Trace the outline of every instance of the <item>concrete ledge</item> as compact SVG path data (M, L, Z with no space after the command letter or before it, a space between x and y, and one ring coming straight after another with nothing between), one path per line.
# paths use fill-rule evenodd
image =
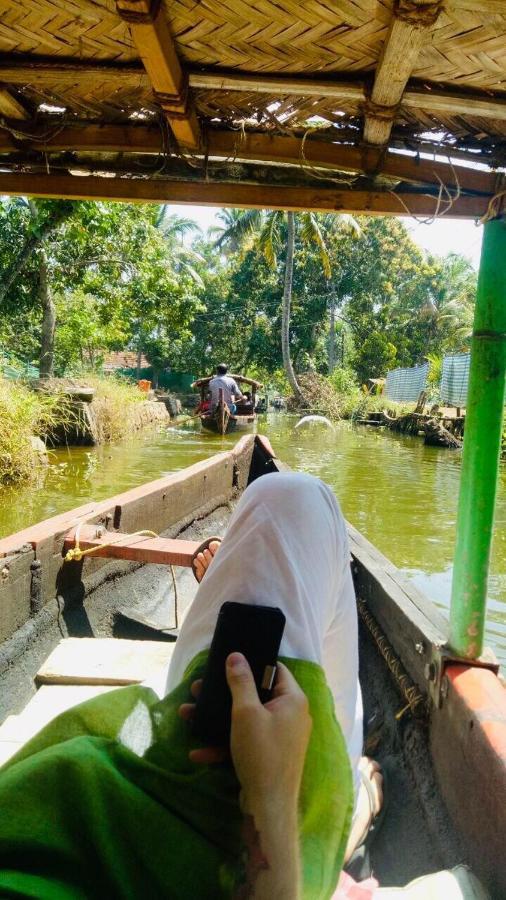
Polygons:
M506 831L506 691L495 674L488 670L452 664L447 668L448 690L441 709L434 710L430 729L430 742L435 771L449 811L465 843L472 869L484 881L493 898L506 897L506 858L504 852L504 835Z

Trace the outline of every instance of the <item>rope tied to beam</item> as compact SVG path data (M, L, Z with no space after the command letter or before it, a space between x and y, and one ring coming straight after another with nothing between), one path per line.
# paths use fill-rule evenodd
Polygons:
M83 557L90 555L100 550L120 543L124 540L124 536L115 541L111 540L96 547L85 549L80 548L80 535L82 526L87 522L83 520L77 526L74 539L74 546L68 550L64 558L64 562L81 561ZM149 530L141 530L131 534L130 537L152 537L159 538L158 534Z
M189 81L188 76L186 73L182 80L178 91L173 94L171 93L154 92L154 96L156 100L160 104L164 111L168 113L171 118L186 118L188 113L189 93Z
M401 104L395 104L394 106L377 104L370 98L365 100L362 106L364 114L369 117L388 122L393 122L397 115L400 105Z
M501 173L497 175L496 182L496 192L489 202L486 213L478 220L477 224L480 225L499 217L504 214L504 208L506 193L506 178L504 174Z
M121 543L123 536L117 541L112 540L97 547L88 548L83 550L80 546L80 534L82 526L86 524L86 520L82 520L76 527L74 539L74 547L70 548L64 557L64 562L79 562L86 556L90 556L97 551L110 546ZM167 627L167 630L177 630L179 626L178 599L179 598L174 566L170 563L169 567L174 591L174 599L175 623L174 627ZM140 530L129 535L129 537L152 537L159 538L158 534L149 530Z
M440 186L437 198L433 198L435 202L435 209L433 215L426 218L413 215L404 200L393 189L388 192L397 199L406 212L420 224L424 224L429 225L449 212L456 201L461 195L461 189L459 180L457 174L449 156L448 157L448 163L452 170L456 185L456 189L453 195L436 172L434 174L438 181ZM441 208L443 204L447 204L445 208ZM432 196L427 194L424 196Z
M321 181L327 181L336 184L340 186L344 185L352 188L360 174L352 175L333 176L327 173L322 172L308 160L305 154L305 144L308 136L316 131L321 130L317 128L311 128L306 130L301 140L300 151L299 165L303 172L308 174L312 177Z
M394 8L394 14L395 18L413 26L421 28L428 28L435 24L443 7L443 0L437 0L431 3L421 3L416 0L396 0Z

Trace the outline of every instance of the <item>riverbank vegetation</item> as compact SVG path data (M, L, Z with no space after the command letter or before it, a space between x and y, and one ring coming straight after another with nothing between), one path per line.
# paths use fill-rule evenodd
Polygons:
M0 376L0 485L28 481L37 482L43 476L47 459L42 451L46 442L49 447L66 441L75 430L82 430L81 413L69 396L68 392L84 386L94 388L93 404L88 404L96 443L104 443L120 440L135 431L147 416L140 415L140 406L145 398L136 385L114 378L89 374L78 382L71 379L52 379L42 382L44 390L36 389L28 383L9 381Z
M164 369L199 374L215 361L225 357L231 365L270 380L280 368L287 372L287 354L295 376L309 371L331 376L336 366L352 370L358 382L385 374L386 368L416 364L429 355L467 347L477 278L468 260L453 253L440 259L425 254L411 239L404 225L398 219L360 216L264 214L258 211L225 210L219 214L224 225L204 237L192 221L172 215L167 207L107 203L3 199L0 205L0 346L39 366L42 375L70 375L85 368L99 371L108 350L130 348L146 356L157 372Z
M363 415L385 404L381 398L367 398L361 388L366 379L384 376L389 368L419 364L429 357L433 373L444 352L468 349L477 276L467 259L454 253L440 258L425 254L412 240L402 221L390 218L227 210L219 213L221 224L204 236L193 221L173 215L167 206L15 199L0 201L0 352L13 354L22 366L37 367L42 378L100 373L108 351L129 349L149 360L155 382L164 370L201 375L222 359L284 394L292 392L300 409L319 409L335 418ZM125 420L120 399L105 428L108 440L119 437Z
M96 437L97 443L107 443L123 439L136 429L136 416L139 403L143 403L147 397L135 385L114 377L101 377L95 374L87 373L85 383L94 389L93 406L93 414L96 431Z
M35 480L39 477L44 462L35 445L33 437L44 437L58 425L62 417L58 396L36 393L23 384L15 384L0 377L0 484L8 484L20 481Z

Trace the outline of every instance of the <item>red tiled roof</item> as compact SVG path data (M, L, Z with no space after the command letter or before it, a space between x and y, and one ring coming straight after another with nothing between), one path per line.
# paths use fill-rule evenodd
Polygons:
M104 358L104 369L133 369L137 367L137 352L124 350L125 351L115 351L110 353ZM147 368L150 364L146 357L142 353L140 363L140 368Z

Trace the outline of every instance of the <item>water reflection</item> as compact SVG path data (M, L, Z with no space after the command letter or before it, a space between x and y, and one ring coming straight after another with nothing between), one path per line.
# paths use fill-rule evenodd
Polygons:
M332 486L340 500L345 516L442 608L447 608L450 587L461 454L443 449L425 447L420 440L342 423L334 430L316 426L293 430L297 419L283 414L270 414L259 422L259 429L268 435L277 452L291 467L318 475ZM219 436L200 432L198 424L135 436L124 443L108 447L59 450L51 454L51 465L44 484L38 488L3 489L0 493L0 536L11 533L35 522L91 500L99 500L196 462L233 445L238 435ZM506 466L502 467L500 481L495 536L491 566L488 640L506 663Z

